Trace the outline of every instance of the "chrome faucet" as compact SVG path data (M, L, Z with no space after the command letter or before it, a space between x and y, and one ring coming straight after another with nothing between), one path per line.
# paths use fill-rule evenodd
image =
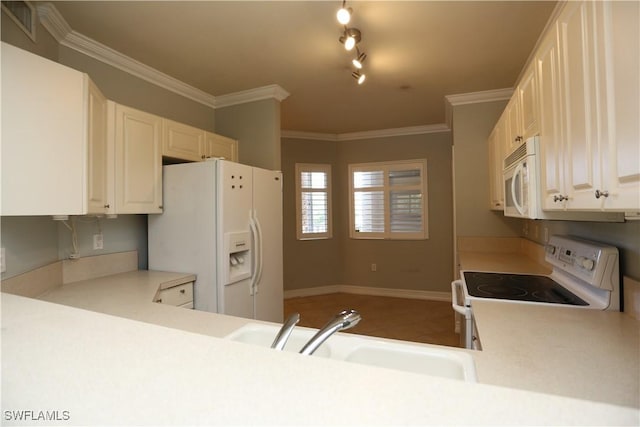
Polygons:
M313 354L330 336L339 331L348 329L354 327L361 319L361 315L356 311L351 309L349 310L345 310L339 313L335 316L321 329L307 342L301 350L299 354L309 355Z
M295 313L289 316L289 317L283 325L277 335L271 346L271 348L278 350L283 350L284 347L295 326L300 320L300 313Z

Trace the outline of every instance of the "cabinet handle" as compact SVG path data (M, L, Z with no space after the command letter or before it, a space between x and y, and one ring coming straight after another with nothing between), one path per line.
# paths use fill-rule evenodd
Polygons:
M555 202L562 202L560 201L568 200L568 196L560 195L554 195L553 200Z
M596 190L595 191L595 195L596 199L600 199L600 197L605 197L606 199L609 195L609 192L605 190L604 191Z
M201 155L201 159L203 160L207 158L206 157L205 155Z
M162 303L162 299L159 299L155 302L159 303Z
M108 208L106 209L110 208L110 204L106 204L105 203L104 208Z
M186 290L185 289L181 289L180 292L181 294L185 294Z
M163 205L159 205L158 207L159 209L163 209Z

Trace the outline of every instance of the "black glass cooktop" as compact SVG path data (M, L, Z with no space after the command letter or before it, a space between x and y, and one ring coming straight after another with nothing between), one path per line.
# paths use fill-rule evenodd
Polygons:
M585 306L589 304L550 278L545 276L519 274L474 272L464 272L464 279L469 295L475 297L512 300Z

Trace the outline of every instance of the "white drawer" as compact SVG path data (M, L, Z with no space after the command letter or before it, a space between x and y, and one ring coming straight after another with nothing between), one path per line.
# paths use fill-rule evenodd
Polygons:
M177 306L182 306L193 302L193 282L189 282L184 284L176 286L159 291L156 297L156 302Z

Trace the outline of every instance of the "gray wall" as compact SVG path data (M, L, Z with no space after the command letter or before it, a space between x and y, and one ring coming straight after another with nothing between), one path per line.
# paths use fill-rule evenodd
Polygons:
M284 201L285 235L284 243L285 265L285 290L299 289L325 285L342 284L374 287L447 292L452 278L453 252L453 228L451 162L451 135L447 132L440 133L339 142L314 141L283 138ZM429 240L404 241L370 240L350 239L348 235L349 219L348 202L349 198L347 169L349 164L356 163L414 159L427 158L429 234ZM334 238L329 240L297 241L295 235L295 186L294 167L296 162L305 163L330 163L332 167ZM377 272L371 272L371 263L377 264Z
M272 170L281 170L280 112L280 102L274 99L268 99L216 109L216 133L239 140L239 159L241 163Z
M490 210L488 156L487 140L490 133L506 105L506 101L491 102L461 105L453 107L453 129L455 200L455 218L456 236L498 236L503 237L518 236L521 228L519 219L505 218L502 213Z
M283 242L284 276L285 289L298 289L339 284L342 279L342 269L341 242L339 238L344 232L341 222L336 221L337 213L345 206L339 202L337 187L342 184L337 180L338 162L338 142L293 139L283 138L282 143L283 199ZM297 240L296 236L295 175L295 163L315 163L330 164L332 169L333 238L329 239L305 240Z

